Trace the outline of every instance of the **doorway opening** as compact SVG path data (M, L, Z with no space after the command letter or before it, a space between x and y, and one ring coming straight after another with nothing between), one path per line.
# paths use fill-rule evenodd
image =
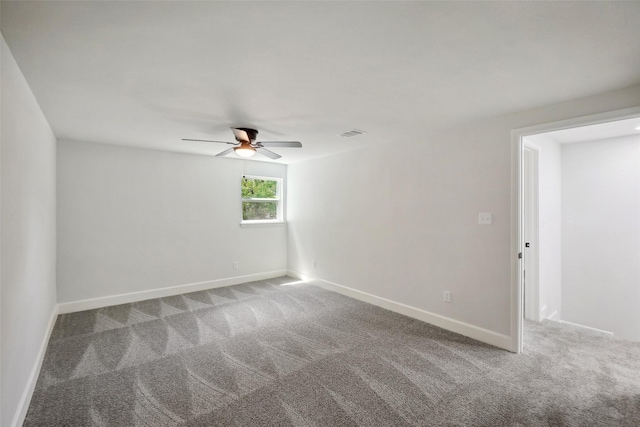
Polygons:
M513 173L512 201L512 250L513 254L512 275L512 333L512 351L519 353L523 351L523 329L524 319L537 322L547 319L561 321L561 286L563 275L562 254L565 249L562 245L561 229L564 218L566 228L572 231L573 222L567 222L560 212L561 198L560 180L567 173L561 172L561 147L575 142L613 139L627 135L640 135L640 107L514 130L512 133ZM550 171L544 168L548 162L557 162ZM549 181L557 181L557 188L553 189ZM570 207L576 209L573 196ZM630 131L621 125L632 126ZM569 252L569 258L573 258L573 252ZM546 143L551 139L554 145ZM640 266L640 258L635 262Z

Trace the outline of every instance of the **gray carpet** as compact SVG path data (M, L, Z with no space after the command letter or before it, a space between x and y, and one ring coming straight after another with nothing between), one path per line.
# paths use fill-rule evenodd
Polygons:
M550 322L526 325L526 354L515 355L429 325L307 284L281 285L294 279L282 278L58 316L26 421L25 426L425 426L640 426L640 344Z

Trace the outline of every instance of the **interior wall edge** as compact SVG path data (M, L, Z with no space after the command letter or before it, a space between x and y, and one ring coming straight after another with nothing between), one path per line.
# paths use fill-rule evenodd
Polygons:
M287 270L276 270L270 271L207 281L142 291L107 296L81 300L61 303L58 304L58 314L64 314L122 304L130 303L152 299L173 296L193 292L229 286L255 281L268 279L283 276L287 274Z
M56 230L55 222L56 192L56 137L31 88L2 35L0 34L2 111L1 124L1 196L0 245L2 270L0 279L2 291L0 313L2 328L0 339L0 425L8 427L22 425L36 383L52 324L55 319L51 312L56 310L55 254Z
M21 396L18 407L16 411L10 427L18 427L22 426L26 417L34 391L37 383L49 340L59 313L57 304L53 309L49 319L47 330L44 336L34 365L25 388Z
M291 277L300 279L328 290L398 313L465 336L490 345L509 351L513 351L512 346L512 337L489 330L411 306L361 291L342 285L318 278L309 278L295 271L289 270L286 274Z

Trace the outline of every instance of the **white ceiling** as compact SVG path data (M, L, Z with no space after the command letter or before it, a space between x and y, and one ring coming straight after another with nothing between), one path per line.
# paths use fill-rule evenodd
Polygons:
M543 138L549 138L556 142L563 144L572 143L595 141L630 136L636 136L640 137L640 117L626 119L591 125L549 132L540 134Z
M289 163L373 144L395 143L419 137L425 128L433 129L523 110L640 84L640 2L246 2L2 1L1 30L58 138L210 154L225 150L224 144L185 143L180 138L233 139L229 126L257 127L261 140L301 140L305 147L274 149ZM336 135L355 128L367 131L365 135L344 139Z

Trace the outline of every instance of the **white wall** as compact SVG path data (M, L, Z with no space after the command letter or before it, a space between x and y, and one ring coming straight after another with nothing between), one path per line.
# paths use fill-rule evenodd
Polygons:
M496 165L509 162L509 145L494 152L485 152L486 145L475 138L455 135L455 141L435 137L414 148L410 157L405 157L401 150L377 148L291 165L289 169L290 234L289 238L290 268L312 277L316 277L503 333L508 333L508 311L487 311L493 305L508 306L509 293L501 291L501 282L508 283L510 270L495 269L494 257L508 259L509 226L509 205L499 201L507 196L497 183L510 181L509 168L499 169ZM493 212L494 225L477 226L477 216L480 211ZM452 291L454 303L449 304L443 302L443 289ZM473 178L473 170L483 171L485 182ZM312 268L312 259L317 260L317 269ZM481 289L485 291L471 293L466 290Z
M561 318L562 247L561 243L562 205L562 158L560 145L545 134L524 138L540 147L539 154L539 300L540 320L549 317L557 321Z
M11 426L14 419L20 422L21 412L29 401L34 372L56 305L55 267L56 263L55 243L56 235L55 221L56 187L56 139L38 104L2 37L1 56L1 118L0 175L2 204L0 217L1 239L1 336L1 383L0 426Z
M512 210L512 153L511 130L576 117L637 106L640 101L640 86L472 124L456 129L434 133L416 128L417 141L389 141L395 143L294 164L289 166L289 268L305 276L322 279L506 335L511 335L511 277L514 256L511 252ZM493 224L488 226L477 224L478 212L493 212ZM452 291L453 303L443 303L444 289Z
M600 141L562 145L563 166L562 179L563 204L562 243L563 275L562 280L563 320L612 332L618 336L640 341L640 233L640 136L636 136Z
M287 257L286 225L240 228L240 180L243 173L285 178L287 166L273 163L244 161L80 142L58 141L58 302L67 302L163 288L286 269ZM239 260L239 270L233 270L233 263Z

